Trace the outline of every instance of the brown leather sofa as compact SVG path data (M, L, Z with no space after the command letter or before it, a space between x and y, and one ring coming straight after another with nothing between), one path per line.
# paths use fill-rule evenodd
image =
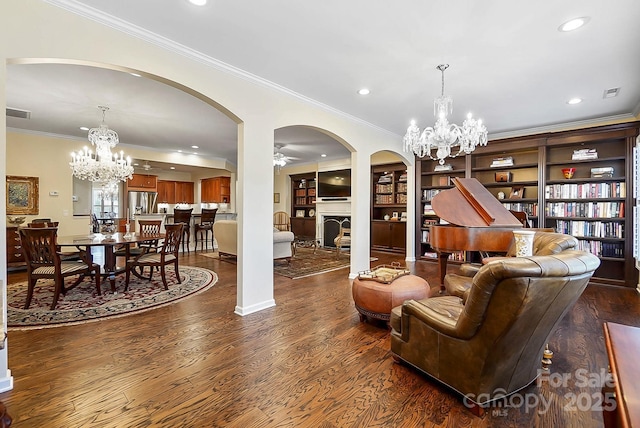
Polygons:
M460 297L443 295L420 300L410 300L391 311L391 351L397 361L407 363L464 395L465 405L480 410L490 402L518 391L535 380L539 373L543 351L555 327L580 296L600 261L595 255L576 250L566 250L554 255L500 259L483 266L473 278L466 303Z
M556 254L569 249L577 249L578 243L576 239L572 236L560 233L540 231L536 231L533 240L533 247L532 254L535 256L540 256ZM481 268L481 264L473 264L467 263L460 266L460 275L452 274L446 276L444 283L445 288L448 294L464 298L471 285L471 279ZM516 253L515 241L512 242L505 256L506 257L514 257ZM489 258L482 261L486 263L496 258Z

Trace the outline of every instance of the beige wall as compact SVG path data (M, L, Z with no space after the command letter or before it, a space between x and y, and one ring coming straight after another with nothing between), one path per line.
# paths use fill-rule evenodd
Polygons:
M53 137L39 134L31 134L16 132L7 132L7 142L6 161L7 175L39 177L39 214L27 216L27 222L35 218L51 218L59 223L59 235L81 234L87 232L88 216L73 216L74 203L72 199L73 193L73 180L69 164L71 152L83 147L83 142L77 140ZM222 175L229 176L233 174L228 171L220 170L214 168L196 173L160 171L148 172L162 180L194 181L195 197L194 212L200 212L200 179ZM51 196L50 192L57 192L57 196ZM138 151L138 156L146 153Z

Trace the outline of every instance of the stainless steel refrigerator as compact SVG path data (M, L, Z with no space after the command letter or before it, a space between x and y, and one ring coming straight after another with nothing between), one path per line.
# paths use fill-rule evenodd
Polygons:
M129 204L129 209L131 213L137 215L158 213L157 204L157 192L130 191L128 192Z

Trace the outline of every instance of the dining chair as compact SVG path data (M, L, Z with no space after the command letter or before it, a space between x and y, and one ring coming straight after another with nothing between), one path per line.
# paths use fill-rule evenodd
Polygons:
M212 244L212 249L214 246L214 242L213 225L215 221L215 217L218 209L216 208L214 209L202 209L200 220L200 223L196 223L194 226L195 244L195 249L197 250L198 243L198 239L204 232L204 236L201 240L201 249L203 252L205 248L208 248L208 234L210 230L212 234L211 242Z
M158 238L146 241L143 241L137 244L137 246L129 248L129 259L137 257L146 252L156 252L160 246ZM160 234L161 228L162 220L137 220L139 227L139 234L143 235L147 234L152 235ZM120 248L115 251L115 255L121 257L126 257L127 253L126 248Z
M64 294L78 285L88 275L92 275L95 279L97 295L101 295L100 282L100 265L93 263L88 263L84 260L78 261L70 261L62 260L56 244L57 228L21 228L20 230L21 243L27 266L28 283L27 298L23 309L28 309L32 299L35 286L39 279L52 279L54 283L54 295L50 310L55 309L60 294ZM78 279L70 287L65 287L64 281L65 277L79 275Z
M183 223L165 224L166 234L161 248L156 252L147 252L142 254L134 259L127 261L126 268L125 291L127 291L129 285L131 272L138 266L142 272L146 266L150 266L150 273L147 279L151 281L154 271L153 267L159 267L164 288L168 291L165 268L167 264L173 264L178 283L181 283L178 262L178 254L179 248L183 235Z
M32 228L45 228L50 227L57 228L59 224L59 222L46 221L42 221L38 222L34 221L32 222L27 224L27 227Z
M184 252L185 241L187 248L187 252L189 252L190 239L191 221L192 214L193 208L185 209L174 209L173 223L184 223L183 235L186 235L186 241L182 238L182 252Z
M273 217L273 221L274 227L281 231L291 231L291 227L290 218L289 214L283 211L279 211L274 213Z

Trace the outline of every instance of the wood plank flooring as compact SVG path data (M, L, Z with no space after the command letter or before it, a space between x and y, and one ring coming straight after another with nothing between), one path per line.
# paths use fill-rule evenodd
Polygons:
M575 386L575 378L566 385L532 385L521 393L549 401L549 409L520 407L492 409L482 419L472 415L452 392L407 367L392 362L388 330L381 324L360 322L352 300L347 269L297 280L275 275L275 307L242 318L232 313L236 303L236 266L231 263L191 254L181 256L181 263L208 268L218 273L220 281L208 291L175 304L135 315L76 326L8 332L9 366L16 382L13 390L0 395L17 427L460 427L508 427L527 426L550 427L601 427L603 418L599 411L573 409L566 393L575 393L590 401L599 388ZM635 290L591 285L563 321L550 344L555 353L551 372L574 374L579 367L595 373L608 367L601 323L608 321L640 326L640 298ZM412 270L436 285L436 263L420 262L411 265ZM371 265L401 261L401 256L376 253L380 260ZM10 273L9 282L24 279L25 273Z

